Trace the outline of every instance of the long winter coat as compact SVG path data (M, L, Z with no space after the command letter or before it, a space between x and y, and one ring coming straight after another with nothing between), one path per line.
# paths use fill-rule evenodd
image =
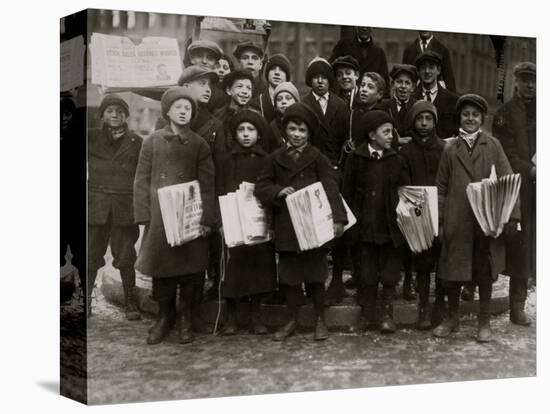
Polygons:
M88 223L94 225L106 224L110 215L113 225L128 226L134 225L133 206L133 184L143 139L127 129L119 139L117 149L108 129L104 127L90 130L88 136L88 169L89 173L88 186Z
M135 222L146 226L136 266L141 273L154 277L167 277L195 273L206 269L208 264L208 250L207 239L202 237L176 247L171 247L167 242L159 205L157 189L167 186L198 180L200 185L203 208L202 225L212 227L216 224L215 207L214 169L209 147L205 140L189 129L181 135L175 135L171 130L169 125L157 131L144 141L140 155L134 185L134 208Z
M493 120L493 135L499 139L515 173L520 173L522 178L520 194L521 200L521 212L522 236L519 245L514 246L515 249L521 249L521 253L509 257L507 261L507 271L513 276L525 277L535 274L536 256L536 184L530 177L530 171L534 165L532 159L536 152L536 100L528 106L516 95L498 109Z
M300 251L285 200L281 198L277 198L277 194L286 187L292 186L296 191L318 181L322 183L331 206L334 222L347 223L347 216L339 193L336 175L328 159L315 146L307 145L298 161L294 161L285 148L278 149L265 160L265 164L256 184L255 195L265 207L272 208L275 243L276 251L296 252Z
M466 188L469 183L480 181L490 175L492 165L494 165L498 176L512 174L512 170L500 142L495 138L482 131L470 157L465 142L460 138L453 138L446 146L442 154L436 179L438 191L439 217L443 230L440 236L442 244L438 276L444 280L465 282L472 280L472 263L474 231L478 224L466 195ZM490 253L491 275L494 280L505 267L505 251L504 240L502 236L496 239L491 238L490 245ZM519 202L514 209L511 218L519 220Z

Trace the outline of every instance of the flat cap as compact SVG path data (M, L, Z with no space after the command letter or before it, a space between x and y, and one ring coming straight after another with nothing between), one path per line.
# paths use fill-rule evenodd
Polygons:
M334 71L336 72L337 68L340 67L347 67L352 69L356 71L359 71L359 64L357 60L353 57L349 55L345 55L347 56L341 56L335 59L331 64Z
M213 41L204 39L193 41L188 47L186 52L191 53L196 50L201 49L206 49L212 51L215 55L217 60L219 60L223 54L223 51L219 45Z
M417 70L415 66L408 64L395 64L392 68L390 74L391 79L396 79L399 75L401 73L405 73L409 75L414 83L416 83L418 76Z
M468 93L470 94L465 94L459 97L456 104L456 110L458 114L462 107L466 104L471 104L477 107L481 110L483 114L487 114L488 110L488 104L486 100L482 96L472 93Z
M522 62L518 64L513 68L513 73L515 77L519 76L520 75L536 75L536 66L534 63L530 62Z
M423 62L427 61L431 61L439 65L441 65L442 61L442 56L438 53L434 51L430 50L425 50L425 51L419 54L416 58L415 62L415 66L418 68Z
M245 49L251 49L255 51L260 57L263 57L264 53L263 48L258 44L251 41L245 41L238 43L235 48L233 54L238 60Z
M219 81L217 74L213 71L209 69L199 65L192 65L183 69L183 70L178 80L178 85L182 85L189 82L206 77L209 77L211 84Z

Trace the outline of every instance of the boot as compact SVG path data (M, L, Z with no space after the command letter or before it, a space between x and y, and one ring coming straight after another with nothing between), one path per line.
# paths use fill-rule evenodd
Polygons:
M446 316L442 323L434 328L432 332L435 337L444 338L449 336L453 332L457 330L459 326L459 316L460 290L460 286L447 289L448 295L448 311Z
M403 292L402 292L404 300L411 301L416 299L416 294L414 291L412 281L412 274L409 270L405 275L403 282Z
M462 291L461 295L461 299L464 301L473 301L475 296L475 285L469 283L464 285Z
M262 322L260 312L260 302L256 299L252 299L250 306L251 310L250 315L250 329L253 334L258 335L264 335L268 333L268 330Z
M128 269L121 269L120 271L122 282L124 294L125 302L125 315L127 320L132 321L139 320L141 319L141 315L139 311L138 304L135 295L135 271L133 267Z
M380 325L380 333L393 333L396 331L396 327L395 323L393 319L393 294L394 290L393 288L383 287L382 300L383 300L382 307L382 317Z
M163 341L168 334L170 330L173 323L173 313L172 306L176 307L172 298L167 299L165 298L158 302L159 311L157 320L150 330L146 341L148 345L149 344L157 344Z
M181 310L177 326L178 328L179 343L184 344L191 343L194 339L192 323L193 298L195 289L194 284L180 284L180 300Z
M492 333L490 327L490 314L487 312L480 312L478 319L478 329L476 339L476 341L482 343L489 342L493 340Z
M367 330L368 326L368 317L367 306L361 306L361 310L359 316L357 320L354 324L349 327L348 332L349 333L362 334Z
M418 319L416 324L416 328L419 330L428 330L430 329L432 325L431 324L430 317L428 309L428 304L426 303L422 303L424 304L419 304L418 309Z
M283 341L290 336L295 333L295 331L297 327L297 321L295 318L291 318L287 323L276 332L273 338L274 341Z
M314 340L319 341L328 339L329 333L324 320L324 315L321 315L317 317L314 334Z
M443 300L438 300L437 298L433 305L430 318L431 326L436 327L442 323L445 318L445 316L448 312L446 304Z
M532 322L531 320L525 312L524 309L525 302L511 302L510 305L510 313L509 317L511 322L515 324L525 326L529 326Z
M515 324L526 326L530 325L531 321L524 311L525 301L527 297L527 280L511 277L509 288L510 321Z

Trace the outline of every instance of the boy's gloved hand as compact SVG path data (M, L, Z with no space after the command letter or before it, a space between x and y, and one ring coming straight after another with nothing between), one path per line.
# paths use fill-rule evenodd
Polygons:
M284 188L277 194L277 198L283 198L295 192L295 190L293 187L289 186Z
M344 232L344 224L340 222L336 222L338 223L333 223L333 229L335 238L338 238L342 236Z
M208 226L200 225L199 232L199 234L203 237L207 236L212 232L212 228Z

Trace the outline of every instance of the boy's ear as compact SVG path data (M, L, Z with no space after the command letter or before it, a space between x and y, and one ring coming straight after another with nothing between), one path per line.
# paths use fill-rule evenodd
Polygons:
M225 93L229 96L231 96L231 91L232 85L230 86L225 88Z
M374 140L375 131L370 131L368 134L370 140Z

